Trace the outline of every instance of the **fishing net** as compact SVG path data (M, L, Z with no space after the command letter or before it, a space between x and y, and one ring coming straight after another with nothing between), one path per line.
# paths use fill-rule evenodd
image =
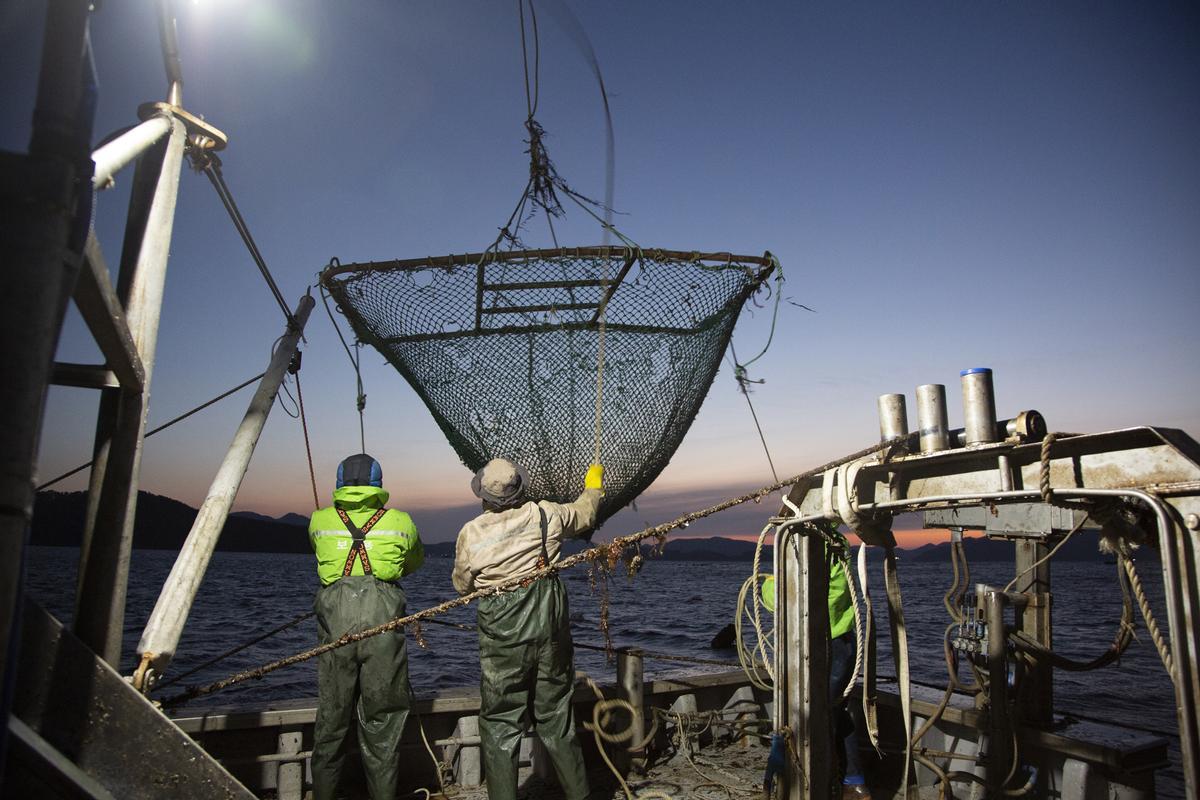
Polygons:
M761 286L776 264L774 258L607 247L516 251L379 263L331 264L320 278L361 341L372 345L394 365L419 395L465 465L475 471L493 457L505 457L521 464L530 472L530 497L567 503L579 496L599 428L606 494L599 513L601 522L636 498L665 468L697 413L716 372L742 306ZM601 408L597 425L597 370L603 340ZM605 308L601 341L600 309Z

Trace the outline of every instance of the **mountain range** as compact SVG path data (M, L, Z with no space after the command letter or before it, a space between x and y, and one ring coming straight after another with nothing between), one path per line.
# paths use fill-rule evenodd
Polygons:
M218 551L311 553L306 530L308 518L293 512L277 518L245 511L230 514L218 543ZM198 511L178 500L139 491L133 541L134 548L180 550ZM86 507L86 492L39 492L35 504L31 541L34 545L79 546ZM752 541L717 536L705 538L670 538L660 559L683 561L752 561L756 544ZM1013 558L1012 544L970 536L963 541L969 561L1009 561ZM1084 531L1072 538L1054 557L1060 561L1101 561L1094 532ZM429 517L438 523L429 528L422 517L423 530L452 533L475 512L472 507L431 513ZM949 561L950 545L942 542L900 551L900 559L918 562ZM425 542L428 558L453 558L454 541ZM564 552L571 555L589 546L584 540L567 541ZM773 551L767 546L761 556L763 563L770 565ZM881 549L872 547L868 557L875 559L884 557ZM643 544L643 551L649 552L651 546ZM1148 557L1154 552L1144 549Z

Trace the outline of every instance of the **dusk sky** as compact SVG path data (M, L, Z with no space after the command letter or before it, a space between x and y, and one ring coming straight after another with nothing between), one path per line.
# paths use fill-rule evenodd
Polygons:
M1000 417L1037 408L1053 430L1090 432L1142 425L1174 427L1200 437L1196 310L1200 295L1200 13L1192 3L994 2L839 3L550 0L540 3L540 120L559 173L582 195L604 196L605 124L597 84L577 45L549 12L566 3L591 41L610 95L615 141L615 225L643 247L777 255L786 276L783 295L816 311L783 304L770 351L752 367L754 405L782 479L877 441L876 396L903 391L915 426L915 386L945 383L953 427L961 425L959 370L992 367ZM293 306L332 256L351 263L479 251L492 242L526 182L525 105L517 3L468 1L199 0L178 3L184 107L229 134L224 176L285 296ZM152 428L262 371L284 321L206 177L184 169L148 423ZM451 539L475 502L466 471L411 388L377 353L363 350L367 450L381 460L394 505L410 511L427 541ZM726 364L672 462L639 503L606 523L600 538L622 535L773 482L753 420ZM100 92L95 140L134 122L139 103L163 99L167 89L150 0L106 0L91 21ZM354 373L320 303L309 322L301 376L319 491L327 503L337 462L359 449ZM199 505L250 398L250 389L147 441L141 488ZM10 0L0 5L0 148L24 151L28 144L45 2ZM235 506L274 516L313 507L301 423L275 408ZM38 470L46 480L89 459L98 397L92 390L52 388ZM96 228L110 267L118 262L131 170L98 197ZM767 502L690 528L689 535L754 535L775 508ZM744 312L733 338L743 360L765 346L771 319L767 309ZM58 354L62 361L98 362L98 352L73 309ZM597 222L574 209L556 228L563 245L601 244ZM546 226L534 224L525 242L548 247ZM55 488L85 488L86 472Z

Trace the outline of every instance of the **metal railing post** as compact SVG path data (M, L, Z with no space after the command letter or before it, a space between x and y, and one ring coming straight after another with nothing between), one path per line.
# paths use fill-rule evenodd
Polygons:
M639 747L645 739L646 724L644 698L644 662L641 650L634 648L617 651L617 679L619 696L631 705L630 738L627 748ZM640 773L644 771L646 761L644 749L634 752L627 750L629 766L634 770Z
M144 368L143 391L135 393L118 390L104 390L97 427L96 459L89 488L88 513L81 550L75 633L110 664L119 665L129 565L143 442L169 252L186 135L185 126L177 123L160 149L161 161L143 159L139 167L128 220L117 289L126 305L127 322Z
M294 315L297 328L289 326L274 352L268 369L255 394L220 466L186 540L161 592L139 643L140 665L134 679L135 686L144 691L153 684L151 669L160 676L173 657L194 599L268 416L314 304L310 294L300 300Z

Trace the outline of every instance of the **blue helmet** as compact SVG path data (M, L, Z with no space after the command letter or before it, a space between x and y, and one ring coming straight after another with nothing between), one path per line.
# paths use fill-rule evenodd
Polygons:
M339 464L337 471L336 489L348 486L365 486L382 487L382 470L379 462L368 454L363 453L349 456Z

